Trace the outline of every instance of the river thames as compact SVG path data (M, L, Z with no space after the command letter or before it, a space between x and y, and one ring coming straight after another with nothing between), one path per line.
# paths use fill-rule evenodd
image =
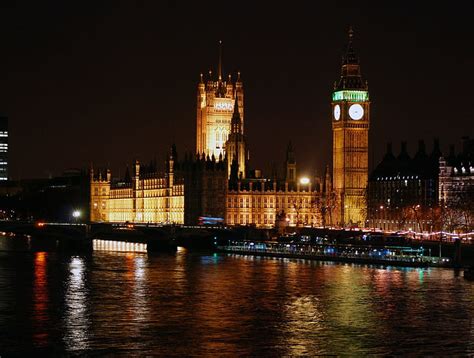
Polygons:
M262 258L235 255L196 253L181 249L175 254L150 255L137 253L94 252L89 255L75 255L53 252L6 251L4 242L0 254L0 355L79 355L248 356L381 355L447 355L468 356L474 354L474 284L452 270L435 268L403 268L345 264L301 260Z

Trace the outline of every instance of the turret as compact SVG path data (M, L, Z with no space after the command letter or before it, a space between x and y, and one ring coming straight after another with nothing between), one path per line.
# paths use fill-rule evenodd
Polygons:
M240 115L238 98L237 93L235 95L233 112L231 122L231 131L229 135L228 139L225 145L226 154L228 158L228 167L229 179L231 174L232 170L233 161L236 160L238 174L238 178L246 178L246 167L247 155L245 137L242 130L242 124Z
M296 181L296 163L293 149L291 141L290 141L287 148L286 155L286 176L285 178L287 183L294 184Z
M103 170L98 169L98 175L96 179L95 172L91 165L90 174L90 220L93 222L108 221L108 204L111 182L111 171L107 168L104 173L106 175L102 175Z
M238 100L237 92L235 95L234 108L232 117L231 122L231 133L234 134L242 134L241 120L240 116Z
M171 148L167 163L167 170L168 186L169 188L173 187L174 183L174 172L175 160L175 156L177 156L176 147L173 143L173 145Z

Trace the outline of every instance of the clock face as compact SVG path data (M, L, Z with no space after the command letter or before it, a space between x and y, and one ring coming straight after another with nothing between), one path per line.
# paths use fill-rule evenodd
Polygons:
M333 111L334 118L336 121L340 119L340 106L338 105L337 104L334 108L334 113Z
M354 104L350 106L349 111L349 115L351 119L355 120L359 120L363 117L364 113L363 107L359 104Z

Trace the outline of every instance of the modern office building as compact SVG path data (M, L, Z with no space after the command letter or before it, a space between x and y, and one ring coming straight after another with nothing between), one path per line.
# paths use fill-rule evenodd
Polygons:
M8 117L0 115L0 181L4 181L8 180L8 148L9 146L8 141L9 137L8 122Z

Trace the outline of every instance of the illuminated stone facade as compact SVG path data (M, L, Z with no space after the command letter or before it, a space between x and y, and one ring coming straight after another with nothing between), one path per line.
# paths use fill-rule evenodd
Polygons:
M107 170L105 178L100 172L96 177L92 169L91 174L91 222L123 222L146 223L167 223L184 224L184 180L180 178L175 178L173 157L167 163L167 173L162 177L153 168L141 167L137 160L134 165L134 172L132 178L127 174L123 180L112 183L110 170Z
M278 179L275 172L272 179L260 178L254 175L250 178L244 179L237 177L236 162L234 161L226 197L226 212L225 221L227 225L249 225L268 228L276 226L322 226L322 206L324 200L321 195L322 188L319 178L308 179L303 183L297 181L296 163L291 142L287 150L285 174L282 179Z
M271 178L262 178L260 170L249 170L249 157L244 131L243 86L239 75L234 83L230 75L227 81L223 81L220 59L217 79L213 79L211 71L207 80L201 75L197 96L196 143L196 154L187 155L183 162L177 161L177 150L173 149L164 174L158 174L155 168L142 169L139 163L135 163L133 176L119 181L112 181L110 171L91 177L91 221L196 224L200 222L201 217L222 218L227 225L253 225L258 227L289 226L319 226L350 223L361 225L365 222L365 191L367 183L369 110L368 86L362 82L358 61L352 50L352 34L347 53L343 63L341 79L333 94L333 128L334 154L333 179L328 169L323 184L321 179L315 177L300 181L292 146L288 146L285 167L282 178L273 173Z
M219 59L218 75L217 79L213 78L211 70L206 81L202 74L197 93L197 121L196 144L196 153L205 155L210 157L214 156L217 161L225 156L225 145L231 130L231 121L234 110L234 103L238 103L238 110L240 114L242 135L244 131L244 111L243 107L244 95L243 86L239 72L235 82L233 82L230 73L226 82L223 78L221 60Z
M229 225L254 225L257 227L273 227L278 224L278 221L286 221L286 225L291 226L320 226L322 221L319 207L320 193L310 185L299 185L295 188L289 188L287 183L283 186L272 180L254 181L238 182L237 187L231 187L227 193L226 216L226 223Z
M340 81L336 83L332 97L333 158L333 186L338 202L336 212L336 223L340 225L365 226L366 212L366 189L368 181L368 135L370 119L370 103L367 83L363 81L358 58L355 53L352 45L353 31L349 30L349 43L343 60Z
M225 160L218 162L203 156L185 155L184 161L178 161L177 149L173 146L171 153L165 165L165 174L158 172L156 164L142 165L136 160L132 177L127 170L124 178L112 180L110 170L95 172L91 169L91 222L120 222L143 223L180 224L197 225L200 221L200 217L215 217L225 218L225 197L227 189L227 165Z

